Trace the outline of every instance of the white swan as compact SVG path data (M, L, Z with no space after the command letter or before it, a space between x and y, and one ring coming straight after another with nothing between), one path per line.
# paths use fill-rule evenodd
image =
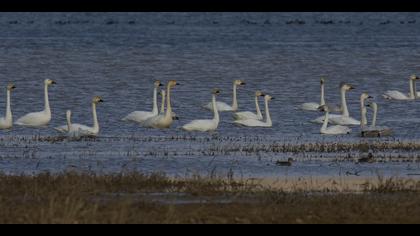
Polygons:
M415 100L418 96L418 94L416 90L416 85L415 87L416 80L419 80L420 78L415 75L413 75L409 77L410 92L407 97L407 95L401 92L394 90L387 91L383 96L385 99L392 100Z
M240 86L245 85L245 82L244 82L240 80L235 80L233 84L233 101L232 106L229 105L223 102L217 102L216 105L219 112L236 111L238 110L237 93L237 86ZM211 111L213 110L212 101L205 106L205 108Z
M320 134L334 135L349 134L351 131L352 130L348 127L339 125L333 126L328 127L329 119L329 107L326 105L324 105L319 108L319 111L325 112L325 115L324 122L320 130Z
M92 100L92 105L93 123L93 127L91 127L79 124L72 124L71 121L71 111L67 111L66 115L67 119L67 125L58 127L54 129L56 130L63 133L67 133L71 134L75 136L96 136L98 135L100 130L99 123L98 121L96 108L97 104L102 103L103 99L99 96L95 96Z
M163 86L161 82L158 80L154 82L153 102L153 108L152 112L142 111L135 111L129 114L124 118L123 117L123 121L128 121L140 123L143 122L149 118L156 116L159 114L157 102L157 92L159 87L162 86Z
M165 102L166 94L165 90L161 90L160 94L162 98L161 103L160 115L165 113ZM175 112L172 112L172 116L173 120L179 120L179 118Z
M300 108L303 110L310 111L318 111L318 108L323 105L325 105L325 82L324 78L321 78L320 82L321 86L321 98L320 103L310 102L312 103L306 103L302 104Z
M245 112L237 112L233 114L234 119L237 120L244 120L249 119L262 120L263 118L259 105L259 101L258 98L260 97L264 97L265 95L260 91L256 91L255 96L256 114L252 112L247 111Z
M152 117L141 123L143 127L150 128L157 128L159 129L170 128L173 122L172 114L171 97L170 95L171 89L177 85L180 85L174 80L170 80L167 85L166 98L166 102L167 106L165 114L162 114Z
M351 85L346 83L341 83L340 86L341 104L341 108L338 110L341 110L341 115L339 114L329 114L329 120L331 123L331 119L335 119L343 117L341 116L349 117L349 113L347 105L346 97L346 93L349 91L354 89L354 86ZM316 123L323 124L325 116L321 116L316 119L311 121L312 123ZM328 107L329 111L330 112L334 111L333 107L329 105Z
M275 99L269 95L265 95L265 106L266 120L265 122L263 121L253 119L243 120L238 120L234 121L234 123L241 126L254 127L272 127L272 122L269 110L268 103L270 101Z
M0 129L8 129L12 128L13 124L13 119L11 109L11 102L10 95L11 97L11 92L16 88L14 84L9 84L7 87L7 96L6 100L7 100L6 108L6 112L5 117L0 118Z
M216 106L216 96L220 94L220 90L215 88L212 92L212 100L214 117L210 120L194 120L187 124L182 127L183 130L188 131L193 131L208 132L215 131L218 127L220 119L219 118L219 113Z
M379 137L388 136L392 135L393 131L389 127L383 126L376 126L377 119L378 107L377 103L373 102L367 104L367 107L369 107L373 109L373 113L372 122L370 126L362 126L361 133L362 137Z
M368 122L367 121L367 110L365 105L365 101L368 99L372 99L373 98L371 95L370 97L368 93L362 93L360 97L360 104L361 118L360 122L359 122L362 128L366 126Z
M45 107L43 111L39 112L30 113L18 119L15 123L16 125L32 127L40 127L48 125L51 120L51 111L49 101L48 91L48 87L51 85L56 84L56 82L52 80L48 79L47 78L44 82L44 89L45 103Z
M363 115L363 110L365 110L366 109L364 104L366 99L370 99L373 98L366 93L362 93L362 94L360 97L360 108L362 112L361 113L361 120L357 120L351 117L343 115L339 117L336 117L330 118L330 123L336 125L366 125L367 123L367 121ZM363 123L360 122L362 121Z

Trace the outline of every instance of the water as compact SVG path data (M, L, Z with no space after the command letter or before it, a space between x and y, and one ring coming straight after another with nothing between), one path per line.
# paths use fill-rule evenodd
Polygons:
M415 140L419 137L420 111L418 102L389 102L380 97L389 88L408 92L408 76L420 72L420 14L416 13L1 13L0 18L0 80L3 85L12 80L17 86L12 98L14 118L18 118L28 112L43 110L43 94L42 81L46 78L55 79L59 84L50 89L50 97L53 113L52 127L65 124L65 110L72 109L74 122L92 124L90 101L93 95L101 95L106 102L98 107L102 137L95 141L73 142L6 141L17 136L58 136L52 128L32 129L17 127L10 131L1 131L3 142L0 147L3 153L0 170L9 173L31 173L39 171L62 171L70 167L98 171L119 172L124 165L145 172L163 171L177 176L187 173L209 173L220 169L222 173L234 172L246 176L275 176L284 174L283 169L273 166L274 160L287 158L291 154L266 152L264 158L257 152L245 156L239 151L229 155L217 152L216 164L201 152L211 150L211 145L223 145L223 142L197 143L189 140L169 141L131 141L138 137L169 137L192 136L177 128L192 120L213 116L200 107L210 101L212 88L217 87L223 90L219 100L231 103L232 83L233 79L242 79L248 84L237 92L240 110L254 111L253 93L259 89L277 98L269 104L274 124L270 129L247 129L234 126L230 113L224 113L217 134L191 134L195 137L211 137L215 135L220 138L261 137L253 143L261 144L279 142L360 142L358 127L350 136L336 137L319 136L319 126L307 122L323 114L301 111L295 108L303 102L319 102L319 78L326 77L327 102L339 103L338 84L343 81L350 82L358 88L348 94L350 114L358 119L359 95L366 91L375 97L379 105L379 124L394 128L395 137L385 140ZM173 108L180 117L171 130L150 130L119 121L133 110L151 110L153 81L157 79L164 81L174 79L182 84L173 90ZM331 163L304 159L308 154L297 153L292 156L301 162L287 171L292 175L338 175L341 169L324 167ZM379 170L389 173L408 174L415 167L405 164L374 164L365 171L373 175ZM159 152L163 149L170 149L169 154L153 158L146 156L146 152ZM131 152L136 153L129 161L125 154ZM356 168L352 162L347 163L349 170ZM418 151L414 150L408 155L416 157ZM317 153L312 156L321 157L327 154ZM5 100L1 99L0 106L5 106ZM28 158L25 153L34 153Z

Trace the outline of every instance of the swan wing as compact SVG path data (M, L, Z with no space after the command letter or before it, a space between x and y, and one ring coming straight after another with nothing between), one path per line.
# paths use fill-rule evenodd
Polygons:
M36 112L34 113L30 113L18 119L15 123L16 125L27 126L31 126L36 127L48 125L51 119L51 115L46 113L47 112Z
M300 108L301 109L307 111L318 111L318 109L320 105L319 103L305 103L301 105Z
M237 112L233 114L233 118L236 120L246 120L248 119L261 120L260 117L258 117L255 113L247 111L248 112Z
M351 133L351 129L349 127L338 125L329 127L326 130L320 131L324 134L338 135L339 134L347 134Z
M240 126L253 127L268 127L268 125L264 122L257 120L247 119L249 120L238 120L234 121L235 124Z
M161 120L165 117L164 116L163 114L155 116L154 116L146 120L142 123L140 124L144 127L147 128L156 128L160 121Z
M392 90L394 91L390 91L384 92L386 93L382 96L386 99L393 100L408 100L409 98L408 96L398 91Z
M216 106L219 112L233 111L233 110L232 106L229 105L223 102L216 102ZM213 111L213 106L211 102L209 103L204 107L207 109L211 111Z
M321 116L311 121L311 123L323 124L325 118L325 114L324 116ZM333 114L329 114L329 119L341 117L343 115ZM328 122L331 123L331 121Z
M216 130L218 126L218 123L212 120L194 120L187 124L181 128L187 131L199 131L203 132L212 131Z
M152 117L158 115L151 112L141 111L135 111L129 114L124 118L123 117L123 121L130 121L139 123L143 122L148 119Z
M334 117L330 118L330 123L336 125L361 125L360 120L357 120L351 117L344 116L340 116L338 117Z

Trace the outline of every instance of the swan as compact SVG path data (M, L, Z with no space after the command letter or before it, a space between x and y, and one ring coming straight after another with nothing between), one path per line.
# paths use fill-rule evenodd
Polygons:
M161 105L160 113L159 113L160 115L165 113L165 102L166 94L165 90L161 90L160 94L162 98ZM172 112L172 116L173 120L179 120L179 118L175 112Z
M351 117L342 115L343 116L330 118L330 123L336 125L362 125L362 126L367 124L367 120L363 111L366 110L365 106L365 102L367 98L368 99L374 98L363 92L360 98L361 119L362 120L357 120Z
M7 100L6 108L6 112L5 117L0 118L0 129L8 129L12 128L13 124L13 119L12 117L10 95L11 97L11 92L16 88L14 84L9 84L7 87L7 96L6 100Z
M212 92L212 100L214 117L210 120L194 120L187 124L182 127L183 130L188 131L193 131L208 132L215 131L218 127L220 119L219 118L219 113L216 106L216 96L220 94L220 90L215 88Z
M264 99L265 101L265 106L266 120L265 122L258 120L252 119L242 120L238 120L234 121L234 123L241 126L254 127L272 127L272 121L270 115L268 104L269 100L270 101L275 99L269 95L265 95Z
M48 125L51 120L51 111L49 101L48 91L48 87L56 83L55 81L48 79L47 78L44 82L44 89L45 103L45 107L43 111L39 112L30 113L18 119L15 123L17 125L31 127L40 127Z
M259 105L258 97L264 97L265 95L260 91L256 91L255 96L255 101L256 109L257 113L256 114L252 112L247 111L245 112L237 112L233 114L234 119L237 120L244 120L249 119L262 120L263 118Z
M336 135L347 134L351 133L351 129L349 127L338 125L328 127L329 119L329 107L326 105L324 105L319 107L319 111L325 112L325 115L324 122L320 130L321 135L322 134L331 135Z
M407 97L407 95L398 91L394 90L387 91L383 96L385 99L392 100L415 100L418 96L415 85L417 79L418 81L420 78L415 75L413 75L409 77L410 92Z
M216 105L219 112L236 111L238 110L237 93L237 87L245 85L245 84L246 83L241 80L235 80L233 84L233 101L232 106L229 105L223 102L217 102ZM213 110L213 108L212 101L205 106L205 108L211 111Z
M151 112L143 111L135 111L129 114L124 118L123 117L123 121L128 121L140 123L143 122L149 118L154 117L152 116L157 116L159 112L158 110L157 99L157 91L159 87L163 86L163 84L158 80L154 82L153 102L153 109Z
M157 128L159 129L170 128L173 122L172 113L171 100L170 95L171 89L175 87L175 86L180 84L175 81L176 80L172 80L167 83L166 100L167 108L165 114L162 114L152 117L141 123L143 127L150 128Z
M92 100L92 105L93 123L94 123L93 127L91 127L79 124L72 124L71 121L71 111L67 111L66 115L67 119L67 125L61 126L54 129L56 130L63 133L67 133L80 136L97 136L99 133L100 128L97 116L96 108L97 104L102 103L104 102L102 98L98 96L95 96Z
M369 127L365 126L362 127L362 131L361 133L362 137L375 137L388 136L392 135L393 130L388 127L384 126L376 126L377 119L378 107L377 103L373 102L370 103L366 106L369 107L373 109L373 113L372 121L371 125Z
M325 105L325 79L323 78L322 77L320 81L321 87L321 99L320 103L314 103L316 102L309 103L305 103L301 105L301 109L303 110L310 111L318 111L318 108L323 105Z
M341 107L339 110L341 111L341 115L339 114L329 114L329 120L334 119L341 118L342 116L349 117L349 113L347 105L346 97L346 93L351 90L355 89L355 87L349 84L345 83L341 83L340 85L341 103ZM321 116L316 119L311 121L312 123L316 123L323 124L325 116ZM330 112L334 111L333 107L329 105L329 112ZM359 121L355 121L356 124Z

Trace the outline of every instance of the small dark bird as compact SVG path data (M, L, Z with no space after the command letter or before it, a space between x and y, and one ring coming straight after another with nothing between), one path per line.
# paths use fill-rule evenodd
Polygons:
M369 153L367 157L365 157L358 159L358 163L374 163L375 161L375 160L372 153Z
M293 162L293 159L292 158L288 158L288 160L286 161L279 161L281 160L276 161L276 165L281 166L291 166Z

